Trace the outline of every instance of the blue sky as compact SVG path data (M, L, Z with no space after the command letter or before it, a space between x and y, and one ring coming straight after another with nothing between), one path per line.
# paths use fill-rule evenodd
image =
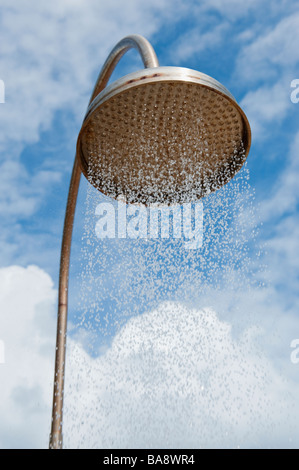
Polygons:
M201 250L187 254L171 243L143 243L130 240L120 243L96 240L94 209L99 197L82 177L75 222L70 283L70 332L66 403L66 445L70 447L114 446L207 447L299 447L298 409L299 365L292 363L290 343L299 336L298 274L299 126L299 104L291 101L291 81L299 77L299 7L292 1L251 1L246 3L233 0L186 1L170 0L128 1L125 8L121 0L62 0L49 3L3 0L0 22L0 78L5 83L5 103L0 103L0 133L1 295L0 340L5 344L5 362L1 365L0 448L47 447L51 407L59 257L64 214L77 137L96 78L105 59L117 41L129 34L142 34L152 43L161 64L192 68L212 76L228 88L245 111L252 128L252 145L246 166L228 186L204 201L204 243ZM136 51L129 51L118 65L112 79L143 67ZM96 320L110 334L108 342L104 338L100 355L91 358L89 345L94 340ZM83 404L74 409L74 403L83 402L98 411L78 430ZM190 427L182 414L195 415L192 403L209 410L205 417L196 416ZM106 439L95 430L96 438L88 439L89 434L107 413ZM219 393L216 398L208 386L200 395L200 379L215 385ZM210 338L206 343L206 364L198 347L207 330ZM173 419L183 424L184 437L171 432ZM167 407L172 410L162 423L166 430L163 435L158 417ZM120 392L126 406L111 410ZM182 357L192 377L186 377L178 365ZM226 395L227 379L239 384ZM226 361L214 345L223 343ZM236 412L231 396L238 405L238 424L233 421ZM147 432L141 432L136 423L146 423ZM147 418L156 409L156 419L148 424ZM144 395L147 383L152 383L150 395ZM84 377L90 390L80 389ZM220 364L225 372L217 377L216 370ZM265 415L259 411L261 402L265 404ZM159 335L165 324L164 343ZM107 328L104 318L107 313L110 319ZM203 421L207 430L204 436L201 430ZM110 378L108 372L113 365L115 370ZM251 412L247 402L255 403ZM215 422L220 433L214 435ZM157 373L154 364L161 364Z

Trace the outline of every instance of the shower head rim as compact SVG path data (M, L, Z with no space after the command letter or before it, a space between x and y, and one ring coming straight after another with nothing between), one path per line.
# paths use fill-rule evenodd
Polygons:
M227 98L231 99L234 105L237 104L235 97L231 94L227 88L214 78L201 72L188 68L173 66L158 66L160 67L148 68L139 70L126 75L114 81L105 87L94 99L89 105L84 118L83 123L94 110L108 100L129 88L133 88L147 83L168 82L188 82L204 86L222 94Z

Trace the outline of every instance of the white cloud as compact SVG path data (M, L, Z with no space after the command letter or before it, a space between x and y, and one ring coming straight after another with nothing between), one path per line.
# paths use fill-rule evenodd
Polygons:
M292 79L296 77L296 69L299 59L297 44L299 39L299 12L284 17L278 21L274 28L270 26L257 35L251 30L247 31L249 43L240 49L237 59L234 74L236 81L251 87L242 100L241 105L244 109L251 124L254 140L265 140L270 137L273 132L273 125L281 124L291 110L292 104L290 98L290 84Z
M268 82L272 80L279 80L281 73L281 68L284 67L284 72L289 69L294 70L299 60L299 55L297 46L299 38L299 14L298 12L281 19L274 28L269 25L265 32L257 37L253 38L252 42L240 51L236 66L236 75L246 83L255 83L259 80L264 80Z
M277 124L281 124L286 117L291 108L292 104L290 100L289 80L283 79L278 81L273 85L267 84L260 87L255 90L251 90L245 95L240 104L244 110L250 123L253 139L255 141L270 138L273 133L273 125Z
M229 301L227 293L218 294L218 310L225 310L226 319L219 317L212 308L195 309L176 303L164 303L156 310L131 318L115 336L111 345L98 357L91 357L81 345L88 339L82 330L72 332L68 339L67 356L64 433L65 447L125 448L252 447L292 447L298 435L296 428L298 380L294 378L295 366L291 364L289 344L298 322L290 316L283 317L279 309L271 311L276 299L265 316L265 294L254 299L251 291L244 292L242 297L235 295ZM45 272L34 266L24 268L13 266L0 270L1 338L5 346L5 364L1 364L0 437L0 448L47 448L50 426L55 341L56 295L51 279ZM249 321L236 331L236 316L241 314ZM210 292L202 301L208 305L212 299L216 306L216 292ZM263 313L257 329L258 310L259 306Z
M298 185L299 169L298 155L299 135L299 131L294 136L292 143L291 141L289 152L286 158L286 162L279 175L267 199L263 201L261 208L261 212L263 220L268 222L284 215L288 215L292 214L296 219L296 210L299 198L299 189Z
M91 359L79 345L70 341L69 346L64 440L66 447L109 448L190 448L288 446L294 436L293 421L295 399L284 377L279 374L263 350L256 345L257 331L249 329L237 338L233 337L231 326L220 320L211 308L200 310L189 309L179 304L165 303L156 310L131 319L114 339L111 348L101 357Z
M251 10L255 10L255 9L264 2L258 2L258 0L253 0L246 2L240 2L237 0L208 0L203 3L203 10L213 10L217 11L232 20L237 20L238 18L246 16Z
M47 447L47 442L50 430L52 391L52 383L54 371L55 333L55 317L56 295L51 278L42 270L34 266L30 266L26 269L18 266L13 266L0 269L0 303L1 307L0 336L5 348L5 363L0 365L1 388L0 393L0 413L1 417L0 432L0 448L28 448Z
M202 52L210 50L214 48L221 43L225 35L229 29L229 22L222 22L213 27L209 27L207 31L202 32L198 25L196 27L181 35L173 45L173 51L171 54L172 59L175 64L183 60L186 60L196 54L198 55Z
M0 184L2 190L0 194L0 213L1 217L9 216L12 218L18 218L25 219L32 215L36 212L43 197L47 192L48 188L55 183L60 182L62 176L60 172L51 170L39 170L34 174L29 174L24 165L18 161L6 159L0 166Z

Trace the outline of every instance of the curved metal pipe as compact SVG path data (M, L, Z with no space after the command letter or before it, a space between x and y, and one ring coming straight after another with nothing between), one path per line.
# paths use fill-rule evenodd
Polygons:
M159 67L159 63L155 52L148 40L139 35L132 35L124 38L116 44L110 53L103 66L98 78L91 96L89 104L93 101L96 96L105 88L114 69L121 58L129 49L134 48L138 50L141 56L145 68Z
M67 320L68 294L68 288L70 257L72 235L75 211L80 182L81 172L78 158L76 153L69 189L68 198L65 216L61 250L59 281L58 308L55 365L54 384L52 414L51 432L49 446L50 449L61 449L63 440L62 431L65 364L66 350ZM91 96L89 105L97 95L105 88L114 69L120 59L129 49L134 48L138 50L142 58L145 68L155 67L159 66L158 60L154 51L151 45L146 39L139 35L132 35L122 39L112 50L102 68Z

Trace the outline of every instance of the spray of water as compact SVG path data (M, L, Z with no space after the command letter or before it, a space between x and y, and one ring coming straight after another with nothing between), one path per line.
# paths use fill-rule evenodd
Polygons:
M257 232L254 203L254 192L250 186L246 164L231 182L203 199L203 243L198 249L187 249L184 238L99 238L96 231L97 216L96 209L101 202L117 205L113 200L103 196L90 185L87 190L84 234L82 242L82 268L80 276L80 300L77 313L73 316L69 342L65 422L65 445L69 447L114 448L253 447L271 445L279 439L280 420L287 406L284 396L277 396L271 385L281 380L267 360L257 353L254 331L241 329L239 335L235 338L233 330L237 330L238 319L242 325L242 311L238 312L238 296L256 287L258 258L254 251ZM232 325L230 310L235 314Z
M81 162L90 184L87 189L81 262L79 302L76 312L71 314L72 327L68 338L64 438L65 447L122 448L258 447L275 445L279 437L288 404L280 377L258 349L255 330L244 324L244 293L257 292L259 262L256 244L257 231L254 194L249 182L249 172L245 163L247 144L243 118L228 99L216 92L189 84L168 84L163 82L128 88L116 98L109 99L91 115L80 136ZM202 237L196 247L186 244L186 236L174 237L174 212L169 221L173 236L163 237L164 225L155 237L148 229L145 236L133 236L142 228L140 215L148 210L147 204L160 203L181 206L191 201L194 207L199 199L202 204ZM118 230L122 215L118 212L119 195L127 204L126 229ZM131 205L138 202L138 218ZM105 202L106 214L98 207Z
M254 280L250 274L252 260L249 255L249 251L256 234L254 223L254 196L248 180L248 171L245 167L234 180L217 192L203 199L202 208L203 212L202 243L198 249L186 249L186 241L183 236L177 239L172 237L162 238L160 232L157 238L142 238L138 239L126 238L98 238L96 231L96 208L102 202L107 201L117 209L117 204L102 195L91 186L87 189L85 230L82 251L81 290L80 309L76 324L98 337L100 333L104 336L113 335L130 317L155 308L161 303L168 300L182 302L187 305L201 305L200 300L210 287L217 290L242 288Z

